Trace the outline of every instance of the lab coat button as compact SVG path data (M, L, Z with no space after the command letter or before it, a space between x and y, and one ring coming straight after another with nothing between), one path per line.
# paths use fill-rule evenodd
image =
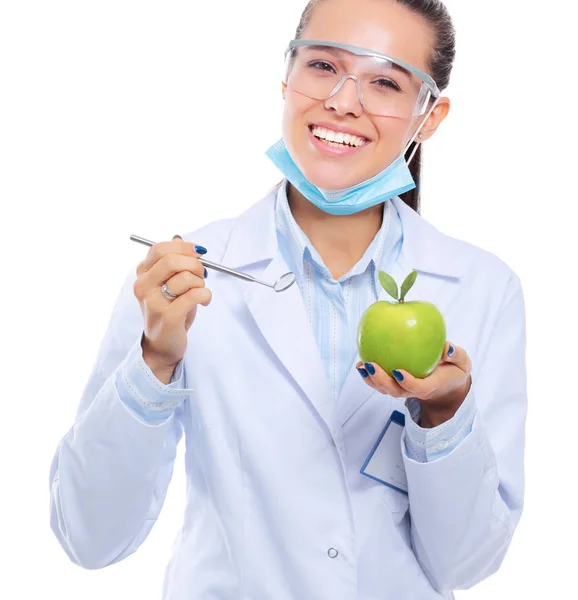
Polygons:
M338 554L338 551L334 548L329 548L328 552L328 556L331 558L336 558Z

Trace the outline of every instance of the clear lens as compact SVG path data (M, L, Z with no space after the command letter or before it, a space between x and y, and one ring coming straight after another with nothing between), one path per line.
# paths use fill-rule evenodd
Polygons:
M393 61L375 56L360 56L340 48L318 45L305 45L293 48L286 54L284 81L290 89L313 99L325 100L338 92L348 79L353 79L356 84L361 103L367 111L375 115L405 118L424 114L431 94L427 85L415 75Z

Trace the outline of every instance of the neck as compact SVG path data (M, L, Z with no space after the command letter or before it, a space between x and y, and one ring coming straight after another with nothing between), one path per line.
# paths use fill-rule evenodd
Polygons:
M381 228L383 217L383 203L351 215L331 215L319 209L305 198L294 186L288 184L287 193L289 205L295 220L311 242L336 280L348 272L361 258Z

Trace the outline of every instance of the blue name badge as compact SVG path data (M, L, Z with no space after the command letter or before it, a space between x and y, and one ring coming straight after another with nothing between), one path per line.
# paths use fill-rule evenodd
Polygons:
M408 495L408 487L401 449L401 438L405 424L405 417L403 413L394 410L372 448L361 469L360 473L368 477L403 493Z

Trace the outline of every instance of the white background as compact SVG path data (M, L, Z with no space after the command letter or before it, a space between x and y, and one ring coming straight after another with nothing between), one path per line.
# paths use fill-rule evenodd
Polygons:
M0 430L2 489L0 497L0 598L158 600L174 537L181 523L185 489L181 453L161 518L139 551L119 564L99 571L87 571L70 563L49 528L49 465L59 440L69 429L122 282L147 251L128 239L132 232L159 242L247 209L282 178L263 153L280 135L282 105L280 79L284 46L293 36L304 1L184 1L102 0L98 2L3 0L0 16L0 195L2 387ZM496 253L520 275L527 299L529 413L527 425L527 491L525 512L500 572L470 591L457 593L458 599L565 598L575 597L575 545L578 528L575 461L577 333L573 291L576 268L576 167L576 130L570 130L577 110L571 2L447 0L458 31L458 55L450 88L451 114L426 146L422 214L441 230Z

